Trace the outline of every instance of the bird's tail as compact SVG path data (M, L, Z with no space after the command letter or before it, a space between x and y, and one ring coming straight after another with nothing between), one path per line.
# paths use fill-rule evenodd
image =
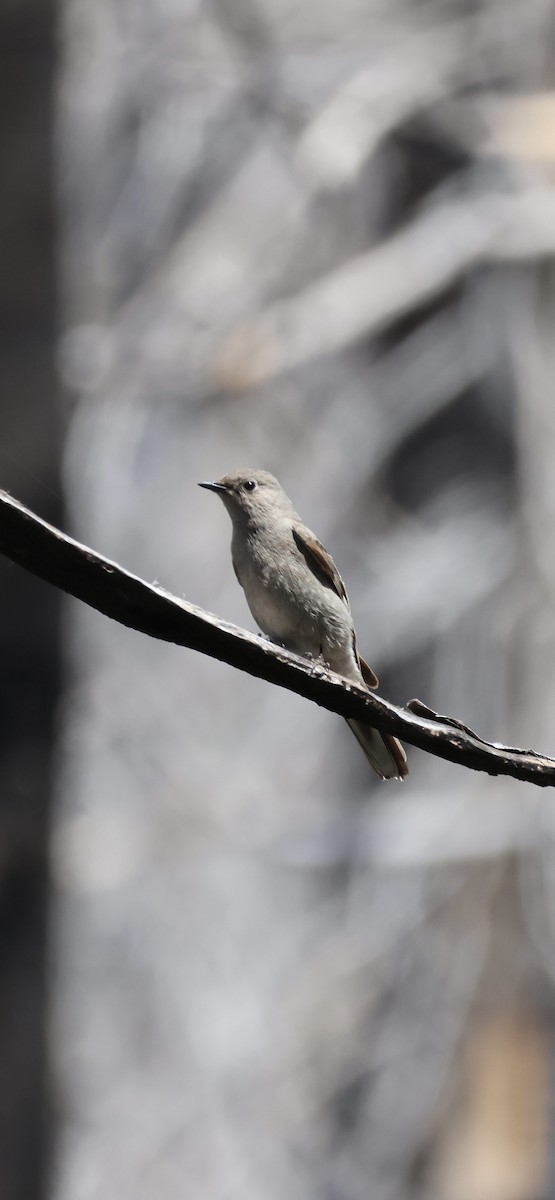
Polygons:
M383 733L364 723L347 718L347 722L358 741L373 769L383 779L397 778L403 780L409 773L406 753L400 741L390 733Z

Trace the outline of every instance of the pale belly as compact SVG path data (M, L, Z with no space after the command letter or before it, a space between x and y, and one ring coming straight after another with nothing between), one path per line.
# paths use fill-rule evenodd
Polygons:
M308 588L301 585L293 592L278 575L263 581L258 574L241 580L250 610L260 630L273 641L303 656L315 659L321 658L334 670L350 678L360 680L360 674L353 650L353 633L349 614L340 598L331 590L314 584L312 579Z

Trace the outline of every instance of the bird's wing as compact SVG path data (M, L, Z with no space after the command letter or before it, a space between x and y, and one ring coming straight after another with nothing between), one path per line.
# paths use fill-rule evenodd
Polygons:
M305 525L293 525L293 537L298 548L303 555L307 564L319 580L331 587L342 600L350 612L350 606L347 592L343 581L331 556L316 536ZM360 668L364 681L369 688L376 688L379 683L378 677L373 670L359 654L356 641L356 635L353 628L353 651Z
M305 525L293 525L293 537L298 548L303 555L309 567L320 581L326 585L331 586L336 593L343 601L348 609L350 608L347 592L343 581L330 554L312 532Z
M360 668L364 681L369 688L377 688L379 684L379 679L375 672L363 658L358 653L355 644L355 652L357 655Z

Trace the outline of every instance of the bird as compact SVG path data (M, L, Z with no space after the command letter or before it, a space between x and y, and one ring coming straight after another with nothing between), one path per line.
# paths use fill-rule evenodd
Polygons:
M213 482L200 482L199 486L213 491L221 498L232 522L231 561L238 581L244 591L248 606L259 629L273 642L309 659L320 660L332 670L360 686L376 688L379 681L374 671L360 655L346 588L332 557L315 535L303 522L277 479L265 469L242 468ZM383 779L404 779L408 773L407 755L400 741L392 734L380 731L363 721L347 718L347 722L375 772Z

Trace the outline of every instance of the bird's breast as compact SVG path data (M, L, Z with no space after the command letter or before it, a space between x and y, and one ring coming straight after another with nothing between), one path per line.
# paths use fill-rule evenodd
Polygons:
M261 530L248 537L236 536L231 544L235 570L246 597L251 612L259 628L271 639L299 653L318 657L327 641L330 624L340 614L335 612L336 607L343 615L343 605L339 597L323 586L308 568L305 560L298 550L289 528L278 535L274 528L266 537Z

